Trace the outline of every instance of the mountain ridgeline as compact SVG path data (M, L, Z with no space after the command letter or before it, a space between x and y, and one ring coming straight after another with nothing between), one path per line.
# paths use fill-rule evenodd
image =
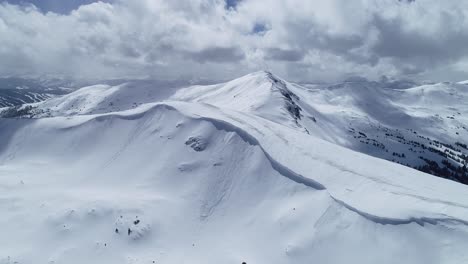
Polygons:
M34 118L93 114L120 111L135 108L143 104L163 100L177 100L202 102L219 107L227 107L234 110L251 112L273 121L282 123L292 128L353 150L401 164L436 176L468 184L468 106L468 85L463 83L443 83L420 85L410 81L390 81L386 79L379 82L372 82L362 78L352 78L342 83L331 85L301 85L290 83L268 72L259 72L229 82L217 85L195 86L179 90L174 86L163 85L149 82L97 85L86 87L75 92L48 100L51 96L43 92L63 94L57 90L43 89L35 98L42 103L16 105L27 101L11 101L14 106L3 109L0 115L5 118ZM5 88L4 93L17 91ZM28 93L22 92L24 96L30 97Z
M0 226L4 227L0 239L0 263L131 263L135 264L156 263L174 264L187 263L332 263L389 264L466 263L468 256L468 186L453 181L465 182L467 125L466 85L449 83L426 85L404 89L376 88L374 83L357 80L331 86L296 85L267 72L256 72L225 83L184 87L130 83L93 85L39 102L3 109L0 121ZM409 167L414 167L446 178L435 177Z

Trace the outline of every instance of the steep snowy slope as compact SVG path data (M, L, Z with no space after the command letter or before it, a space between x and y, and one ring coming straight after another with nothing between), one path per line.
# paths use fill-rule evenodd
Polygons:
M145 84L129 82L118 85L97 85L83 88L66 96L35 104L31 104L0 110L0 115L4 117L35 117L66 116L105 113L131 109L145 103L164 100L196 102L256 115L354 150L409 166L434 175L458 181L464 183L468 183L468 170L466 166L468 159L468 107L465 102L468 101L468 85L445 83L426 85L407 89L410 82L371 82L364 79L355 78L343 83L330 86L301 86L289 83L268 72L257 72L226 83L207 86L194 86L179 90L169 85L155 85L151 82Z
M257 72L224 84L210 86L190 87L179 91L170 99L201 102L239 111L252 113L346 147L371 155L393 161L431 173L438 176L468 183L468 171L465 166L468 161L468 104L468 85L443 83L403 89L390 89L394 84L371 82L360 79L326 87L305 87L289 83L267 72Z
M3 119L1 132L7 143L1 147L0 166L2 226L6 227L0 242L0 253L5 263L219 263L301 263L313 261L321 263L462 263L468 260L465 249L468 244L468 194L466 186L433 177L399 165L359 154L257 116L197 103L172 102L146 105L121 113L40 119Z
M345 83L322 89L310 89L306 92L302 89L294 90L303 100L313 105L319 111L325 114L337 124L341 124L341 131L348 131L343 143L337 142L352 149L426 171L435 175L456 180L468 184L468 171L466 167L468 160L468 150L466 146L468 139L468 85L445 83L416 87L407 89L380 89L361 83Z
M268 73L257 73L225 84L205 87L197 86L181 90L170 97L171 92L150 94L129 91L123 86L98 86L85 88L64 97L47 101L30 109L39 117L51 109L49 118L0 118L0 209L3 234L0 238L0 263L312 263L466 263L468 259L468 186L442 179L387 161L362 154L323 140L348 142L347 130L340 130L350 117L364 115L358 107L343 117L338 115L340 106L317 99L328 94L290 84ZM355 107L361 98L337 98ZM144 104L140 103L163 99L168 101ZM108 105L114 101L118 110Z
M306 89L302 87L297 87L279 78L268 72L261 71L247 75L227 83L209 86L197 86L179 90L168 100L178 100L193 102L201 102L220 107L253 114L304 132L326 138L332 141L338 141L343 137L341 129L337 129L335 125L328 117L317 110L300 96L298 96L297 91ZM329 122L323 122L320 126L316 124L318 118Z

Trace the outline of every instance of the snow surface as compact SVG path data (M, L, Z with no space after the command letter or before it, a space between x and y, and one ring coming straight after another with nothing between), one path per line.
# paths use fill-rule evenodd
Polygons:
M468 161L468 149L457 144L468 144L468 86L454 83L441 83L402 89L391 89L380 83L359 81L353 82L349 81L344 83L330 86L301 86L289 83L268 73L260 72L243 77L225 84L195 87L179 90L171 99L193 102L201 102L216 106L254 114L342 146L377 157L389 160L412 167L426 165L426 160L437 162L441 168L446 167L445 162L452 164L454 168L462 168ZM291 101L299 114L291 114ZM452 177L458 181L463 180L468 184L468 179Z
M333 89L319 94L288 83L268 73L260 72L221 85L188 87L171 95L154 91L154 95L127 92L123 86L97 86L85 88L63 97L40 103L38 107L56 108L49 118L21 119L0 119L0 208L3 233L0 237L0 263L310 263L468 263L468 187L342 147L348 138L340 127L351 116L360 116L366 99L387 98L365 91L353 97L333 98ZM362 106L341 119L335 113L342 111L332 100ZM439 91L419 87L401 91L417 97L421 90L437 99ZM392 112L398 119L402 113Z

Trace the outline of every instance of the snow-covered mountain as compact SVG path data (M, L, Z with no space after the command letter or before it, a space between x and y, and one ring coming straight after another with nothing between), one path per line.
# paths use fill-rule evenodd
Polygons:
M23 104L39 102L59 95L63 95L73 91L79 84L73 82L69 80L62 79L32 78L5 77L0 79L0 108L7 107L18 106Z
M410 148L426 159L437 160L441 154L430 150L430 146L450 156L464 155L463 142L467 142L465 97L468 85L460 84L438 84L405 89L376 89L351 82L324 88L308 88L287 82L267 72L258 72L221 84L180 89L136 88L131 85L100 85L84 88L59 98L3 111L4 116L29 118L0 118L0 198L1 226L5 227L0 242L0 263L201 263L466 263L468 259L468 186L429 175L384 159L393 159L412 166L425 161L414 155ZM453 154L444 151L451 144Z
M210 86L191 87L178 92L170 99L200 102L244 112L249 112L313 135L331 142L354 150L409 166L435 175L468 184L468 171L466 167L468 160L468 104L468 84L441 83L402 89L403 85L395 85L396 82L371 82L360 79L352 80L336 85L307 88L286 82L268 73L256 73L225 84Z
M452 83L442 83L420 86L407 89L379 89L365 83L354 83L350 82L319 89L309 89L305 94L303 89L298 89L297 93L301 95L303 99L330 118L334 124L340 124L341 130L347 132L336 143L358 151L413 167L438 176L468 183L468 173L466 166L468 159L468 150L466 146L468 139L468 85Z

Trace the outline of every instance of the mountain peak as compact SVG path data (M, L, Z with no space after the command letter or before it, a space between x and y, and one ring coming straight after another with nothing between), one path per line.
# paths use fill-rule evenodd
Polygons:
M0 183L3 200L13 202L0 204L7 242L2 243L2 252L9 253L0 263L26 263L54 261L58 263L83 263L95 258L102 263L133 261L144 263L184 263L178 252L190 251L188 257L195 263L304 263L314 260L320 263L373 263L397 257L401 263L426 263L428 258L420 252L431 251L430 258L443 263L462 263L468 256L463 249L468 247L468 190L466 186L431 176L397 164L404 164L420 170L467 183L468 141L466 96L457 84L453 92L436 85L407 90L381 89L341 89L304 88L287 82L269 72L261 71L221 84L187 87L167 96L161 85L96 85L20 109L9 108L10 117L23 116L29 112L41 113L33 119L0 118ZM228 230L229 241L219 240L219 230ZM196 252L214 252L207 256ZM263 245L258 250L250 245Z
M243 79L258 78L263 78L273 83L280 82L278 81L282 81L284 82L281 78L277 76L270 71L266 70L260 70L262 71L253 72L236 79L235 80Z

